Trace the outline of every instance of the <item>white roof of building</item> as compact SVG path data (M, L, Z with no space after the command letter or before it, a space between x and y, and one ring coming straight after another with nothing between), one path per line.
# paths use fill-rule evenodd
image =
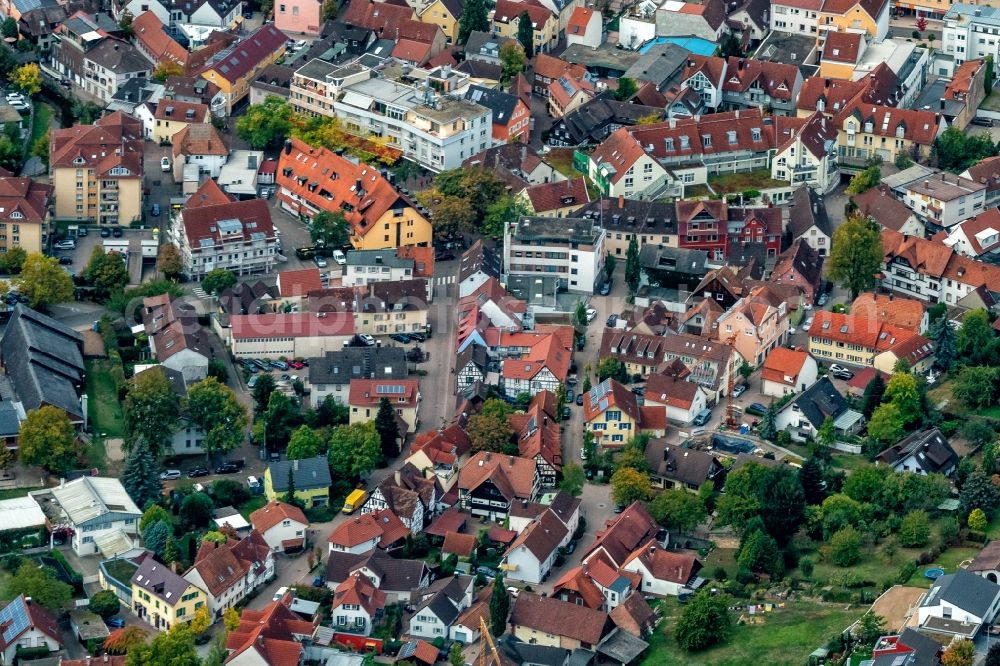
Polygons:
M13 530L44 525L46 518L38 502L30 496L14 498L0 501L0 531Z
M881 63L886 63L893 72L898 74L909 59L917 47L914 43L890 38L877 43L870 43L863 53L861 59L852 75L852 80L859 80L867 76Z
M92 519L111 512L141 515L142 512L131 499L118 479L105 477L83 477L51 489L52 496L73 524L79 525Z
M244 530L251 530L251 525L241 514L235 514L227 516L214 518L213 521L220 529L225 524L227 524L237 531Z
M95 537L94 542L96 546L104 558L110 559L128 552L135 548L132 540L121 528L120 529Z

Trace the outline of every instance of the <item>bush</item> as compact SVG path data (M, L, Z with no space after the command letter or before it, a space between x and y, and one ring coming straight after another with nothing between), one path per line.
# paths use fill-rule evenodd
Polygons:
M930 522L927 513L923 511L912 511L903 518L900 528L898 536L900 544L904 547L911 548L916 548L926 546L930 539Z
M811 578L814 570L814 564L812 560L808 558L802 558L799 563L799 568L802 574L807 578Z
M726 569L720 566L714 569L712 577L716 580L721 581L725 581L728 575Z
M103 590L95 594L90 598L89 605L89 609L100 616L105 620L117 614L120 608L120 602L115 593L107 590Z
M830 540L830 556L832 561L839 566L846 567L856 564L861 558L862 537L854 527L848 525L837 531Z

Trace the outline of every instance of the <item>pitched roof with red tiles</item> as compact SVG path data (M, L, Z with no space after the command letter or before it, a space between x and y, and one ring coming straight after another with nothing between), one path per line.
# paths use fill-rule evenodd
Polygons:
M388 509L383 509L376 511L357 515L340 524L328 537L328 542L349 549L378 538L377 545L381 548L386 548L407 536L409 531L398 517Z
M884 228L894 231L898 231L915 215L913 211L895 197L887 187L879 186L868 190L863 193L852 196L852 200L858 207L859 211L872 219Z
M278 185L322 210L342 212L357 236L363 236L376 227L381 216L391 209L413 207L412 203L407 199L375 168L364 163L357 164L324 148L315 148L293 137L280 154L278 171L276 177ZM361 180L361 191L357 191L356 184ZM345 204L350 205L351 211L344 208Z
M198 255L205 246L213 250L225 243L235 247L236 237L240 236L244 242L250 242L263 233L265 239L275 239L275 234L269 208L265 200L253 199L220 204L199 206L195 208L186 207L182 213L182 222L188 245L193 253ZM235 220L241 223L240 232L223 234L218 222Z
M454 554L460 557L470 557L476 546L477 539L475 535L456 532L448 532L445 537L442 547L442 553L447 554Z
M216 75L232 84L237 82L266 59L271 59L275 53L284 50L287 37L271 23L266 23L245 38L214 55L206 62L201 71L202 75L207 73L209 77Z
M626 414L637 423L641 420L639 408L636 395L626 387L614 379L608 378L585 394L584 399L584 419L589 422L609 409L616 408ZM593 396L597 396L596 402L592 402Z
M859 95L866 86L865 80L855 81L815 76L807 79L802 84L797 102L797 109L812 111L818 110L821 101L824 113L835 113L847 106L849 102Z
M504 557L509 557L513 552L522 547L534 555L539 563L545 562L559 546L568 533L566 526L550 511L546 510L542 513L541 517L530 524L522 531L508 549Z
M227 635L226 648L231 651L227 661L235 660L238 655L250 650L256 650L268 666L298 666L304 649L298 637L311 637L315 629L315 624L301 619L288 608L292 595L288 594L283 599L271 602L261 611L246 609L241 613L239 626Z
M686 381L682 378L659 373L654 373L647 376L645 399L646 403L659 404L686 410L690 410L701 387L693 382Z
M616 567L624 563L634 550L649 539L656 535L659 527L648 512L641 502L635 502L607 524L605 529L598 532L595 540L583 558L585 562L602 550Z
M518 446L520 455L525 458L534 459L539 455L557 471L562 468L561 441L561 431L556 417L556 397L551 391L541 391L534 396L525 414L511 414L508 418L510 425L518 436Z
M313 291L319 290L323 288L320 271L317 267L277 272L277 283L282 298L293 297L302 297Z
M0 178L0 219L16 224L35 223L43 223L48 215L48 206L52 198L54 189L52 185L40 183L28 178L6 176Z
M197 571L208 592L217 598L223 595L225 591L238 584L247 573L261 567L270 550L259 533L255 530L245 539L218 544L208 541L203 541L197 553L195 562L185 576L192 571Z
M354 572L344 581L338 585L332 601L332 609L336 609L344 605L361 606L371 618L380 610L384 608L387 596L385 592L378 590L367 576L360 572Z
M481 451L471 457L462 467L459 474L458 488L471 492L490 479L504 497L509 501L516 499L531 499L534 493L537 470L535 462L521 457Z
M391 53L392 57L397 58L403 61L415 63L421 65L425 63L429 60L433 45L409 39L402 38L397 40Z
M221 189L221 188L214 179L208 178L187 200L185 204L185 209L191 209L203 206L209 206L231 203L236 200ZM191 125L182 132L192 129Z
M209 108L207 104L189 102L176 100L164 100L157 104L154 116L157 120L180 121L188 123L205 123L209 116Z
M229 150L219 130L209 123L198 122L200 123L190 123L172 136L171 141L172 146L171 151L174 157L199 155L228 156ZM209 178L206 182L214 180Z
M666 550L653 539L646 542L637 548L628 558L622 566L626 566L632 562L638 560L654 578L683 585L688 583L701 567L694 553Z
M912 331L874 319L865 318L861 315L835 313L827 311L817 311L808 332L810 336L860 346L878 353L891 351L900 357L907 357L911 365L932 353L931 343L927 338Z
M433 277L435 258L435 254L434 247L430 246L423 247L412 245L402 245L397 248L397 257L414 260L413 278L426 279Z
M533 65L533 70L536 77L540 76L550 81L554 81L565 75L574 78L581 78L585 76L587 71L582 65L572 64L566 61L544 53L541 53L536 56Z
M724 75L727 64L727 59L714 56L704 56L691 53L688 58L681 76L681 81L686 81L697 74L700 73L711 82L714 86L719 87L722 85L722 79Z
M890 294L877 294L870 291L859 295L850 307L851 314L865 319L875 320L919 333L924 319L925 309L923 302Z
M827 13L839 15L845 15L856 7L860 7L864 11L873 19L877 19L881 14L888 4L888 0L824 0L822 10L823 13Z
M617 627L639 638L646 636L655 622L655 613L641 594L631 594L608 614Z
M796 80L801 76L797 66L775 62L740 58L733 56L728 59L723 87L724 92L743 93L755 85L764 90L767 95L776 99L791 100Z
M843 63L856 64L861 53L861 47L864 37L862 33L842 32L831 31L826 32L825 42L823 46L823 60Z
M541 30L549 19L553 17L552 11L548 8L531 0L524 1L520 0L498 0L495 7L493 21L508 24L519 19L527 11L535 30Z
M291 520L308 527L309 522L304 513L299 507L278 501L273 501L250 514L250 522L253 528L263 533L286 520Z
M767 355L762 371L762 380L775 382L785 385L796 387L798 375L809 356L807 352L799 350L793 350L783 347L777 347Z
M995 251L1000 245L1000 218L1000 208L991 208L976 216L960 222L957 226L963 233L975 255L979 256L985 253ZM992 238L992 242L985 243Z
M144 149L142 122L119 111L101 118L91 125L75 125L71 127L51 131L50 162L52 168L93 168L97 177L128 178L141 178ZM108 172L113 169L125 169L129 172L124 175L118 174L111 176Z
M558 598L560 591L565 590L575 592L580 596L587 607L599 610L604 603L603 594L590 577L584 570L584 566L577 566L566 571L562 577L554 584L552 596Z
M348 337L354 334L354 318L350 312L331 312L320 318L313 312L292 312L243 315L231 315L230 319L232 339L239 341L251 338L325 337L329 336Z
M854 102L833 118L838 127L846 130L853 123L856 132L867 133L896 140L898 130L902 129L902 138L921 145L931 145L937 136L942 122L941 116L931 111L908 109L876 105L860 102ZM866 130L870 123L871 131Z
M397 24L403 21L412 19L415 15L412 8L380 2L367 2L361 0L348 4L341 17L344 22L371 30L379 30L388 25Z
M576 78L568 76L562 76L558 79L551 82L548 87L548 92L561 109L566 109L577 95L582 95L588 98L593 97L594 93L594 87L589 81L583 78Z
M154 58L154 63L161 63L165 61L172 61L183 66L187 64L190 53L167 33L164 25L153 11L146 11L141 13L132 20L131 26L134 38L139 44L141 50Z
M382 398L387 398L392 404L394 408L416 408L419 398L419 379L384 379L380 380L368 379L352 379L350 383L350 390L348 403L352 406L377 407Z
M592 9L581 6L577 6L571 15L566 28L566 35L584 35L592 19L596 12Z
M557 210L571 206L582 206L590 201L584 177L533 185L526 188L525 193L531 203L532 209L537 213L542 213Z
M19 638L30 628L43 632L61 646L63 642L62 634L56 621L47 610L29 597L21 594L3 607L6 608L19 608L20 610L11 612L16 615L24 614L28 619L28 623L23 626L20 633L14 634L6 623L0 626L0 650L6 650L9 646L17 644Z
M546 369L560 382L565 381L571 362L571 351L562 345L562 341L555 335L545 335L536 340L527 354L517 359L506 359L503 363L501 374L506 380L530 380Z
M510 618L511 626L533 629L557 636L563 636L577 640L595 647L604 636L609 622L607 613L580 605L570 603L551 597L542 597L533 593L522 591L515 599Z

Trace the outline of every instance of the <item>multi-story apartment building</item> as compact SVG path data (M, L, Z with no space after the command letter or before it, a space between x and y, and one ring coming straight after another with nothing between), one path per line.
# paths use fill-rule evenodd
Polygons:
M533 45L535 53L548 53L557 45L559 38L559 17L547 7L533 0L524 1L506 0L498 0L492 20L492 32L494 36L512 39L518 39L519 24L524 14L528 14L533 30Z
M592 293L601 281L605 258L605 232L593 219L581 218L523 217L505 226L504 234L503 275L556 276L570 292Z
M377 77L374 71L357 63L337 68L313 61L296 71L291 84L290 102L295 110L314 115L324 115L339 118L348 132L367 138L375 138L402 152L403 156L435 172L459 167L463 160L492 146L492 112L479 104L436 92L436 81L430 81L418 88L400 82Z
M734 109L753 108L770 109L774 114L794 116L798 94L804 79L799 69L794 65L758 60L749 60L737 57L724 58L712 56L707 57L691 54L681 77L683 87L691 88L700 94L705 105L712 109Z
M70 128L52 130L50 145L50 166L56 202L55 216L61 219L84 220L104 225L127 225L142 217L143 131L141 122L120 112L115 112L97 121L92 125L76 125Z
M82 11L77 11L58 26L53 38L48 65L62 77L81 87L87 92L102 99L105 103L110 102L120 85L131 78L148 78L153 66L140 50L118 37L121 29L105 15L99 14L90 15Z
M184 261L185 272L194 279L200 279L215 268L224 268L241 275L257 272L269 272L275 263L277 240L266 200L255 199L241 201L184 208L177 217L173 234Z
M963 256L943 243L906 235L891 230L882 230L882 241L884 254L882 287L931 303L943 302L950 305L958 304L973 291L984 288L996 296L1000 294L1000 267Z
M945 7L946 11L943 19L944 25L942 33L942 51L946 54L953 56L956 64L969 60L985 58L991 55L996 62L1000 57L1000 8L987 5L958 3Z
M166 631L176 625L191 621L199 609L207 604L207 596L203 589L177 574L169 567L158 562L150 555L145 558L131 578L131 585L133 606L130 610L154 629Z
M823 4L823 0L778 0L771 4L770 22L771 30L786 33L808 35L815 35L817 31L819 12Z
M825 0L817 18L818 44L821 50L828 31L864 33L873 41L881 41L888 35L891 6L890 0Z
M146 11L154 12L163 24L170 27L171 32L177 33L180 24L188 24L225 29L235 29L242 14L243 4L241 0L113 0L110 7L116 22L121 20L126 13L136 17Z
M986 184L967 179L957 175L941 172L925 177L919 178L893 188L901 199L932 232L945 228L950 228L967 219L984 212Z
M244 39L213 55L200 71L200 76L219 87L223 103L217 108L213 105L213 113L220 115L229 115L237 104L249 95L250 85L266 67L273 64L285 54L287 37L274 24L266 23Z
M808 331L810 355L823 360L875 368L886 373L892 372L897 361L905 359L914 372L922 372L929 368L933 359L932 342L920 334L904 328L885 323L879 319L866 318L862 315L833 313L825 311L818 311Z
M350 242L358 250L388 249L411 245L430 246L432 239L432 226L410 200L373 167L338 155L324 148L314 148L296 139L290 139L280 154L276 177L277 199L282 209L305 220L310 220L323 211L341 213L351 226Z
M43 184L28 178L9 176L0 176L0 255L12 248L19 247L30 253L41 253L50 229L49 225L51 214L49 209L54 189L52 185Z
M820 112L815 112L808 120L806 127L778 146L771 163L771 175L773 179L788 182L794 187L801 185L809 185L808 189L823 193L831 191L841 180L837 162L836 138L837 134L836 126Z
M905 109L855 102L835 117L833 121L837 128L838 161L841 166L855 169L864 168L870 158L880 158L883 162L892 163L900 155L921 160L928 158L935 139L946 129L947 124L942 116L932 111Z

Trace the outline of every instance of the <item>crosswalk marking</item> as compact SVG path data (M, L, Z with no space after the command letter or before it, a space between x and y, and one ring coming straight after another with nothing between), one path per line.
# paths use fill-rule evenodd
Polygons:
M195 296L200 299L207 299L208 295L202 288L198 287L193 287L192 291Z
M435 278L435 284L439 286L444 285L454 284L456 281L456 275L449 275L447 276L439 277Z

